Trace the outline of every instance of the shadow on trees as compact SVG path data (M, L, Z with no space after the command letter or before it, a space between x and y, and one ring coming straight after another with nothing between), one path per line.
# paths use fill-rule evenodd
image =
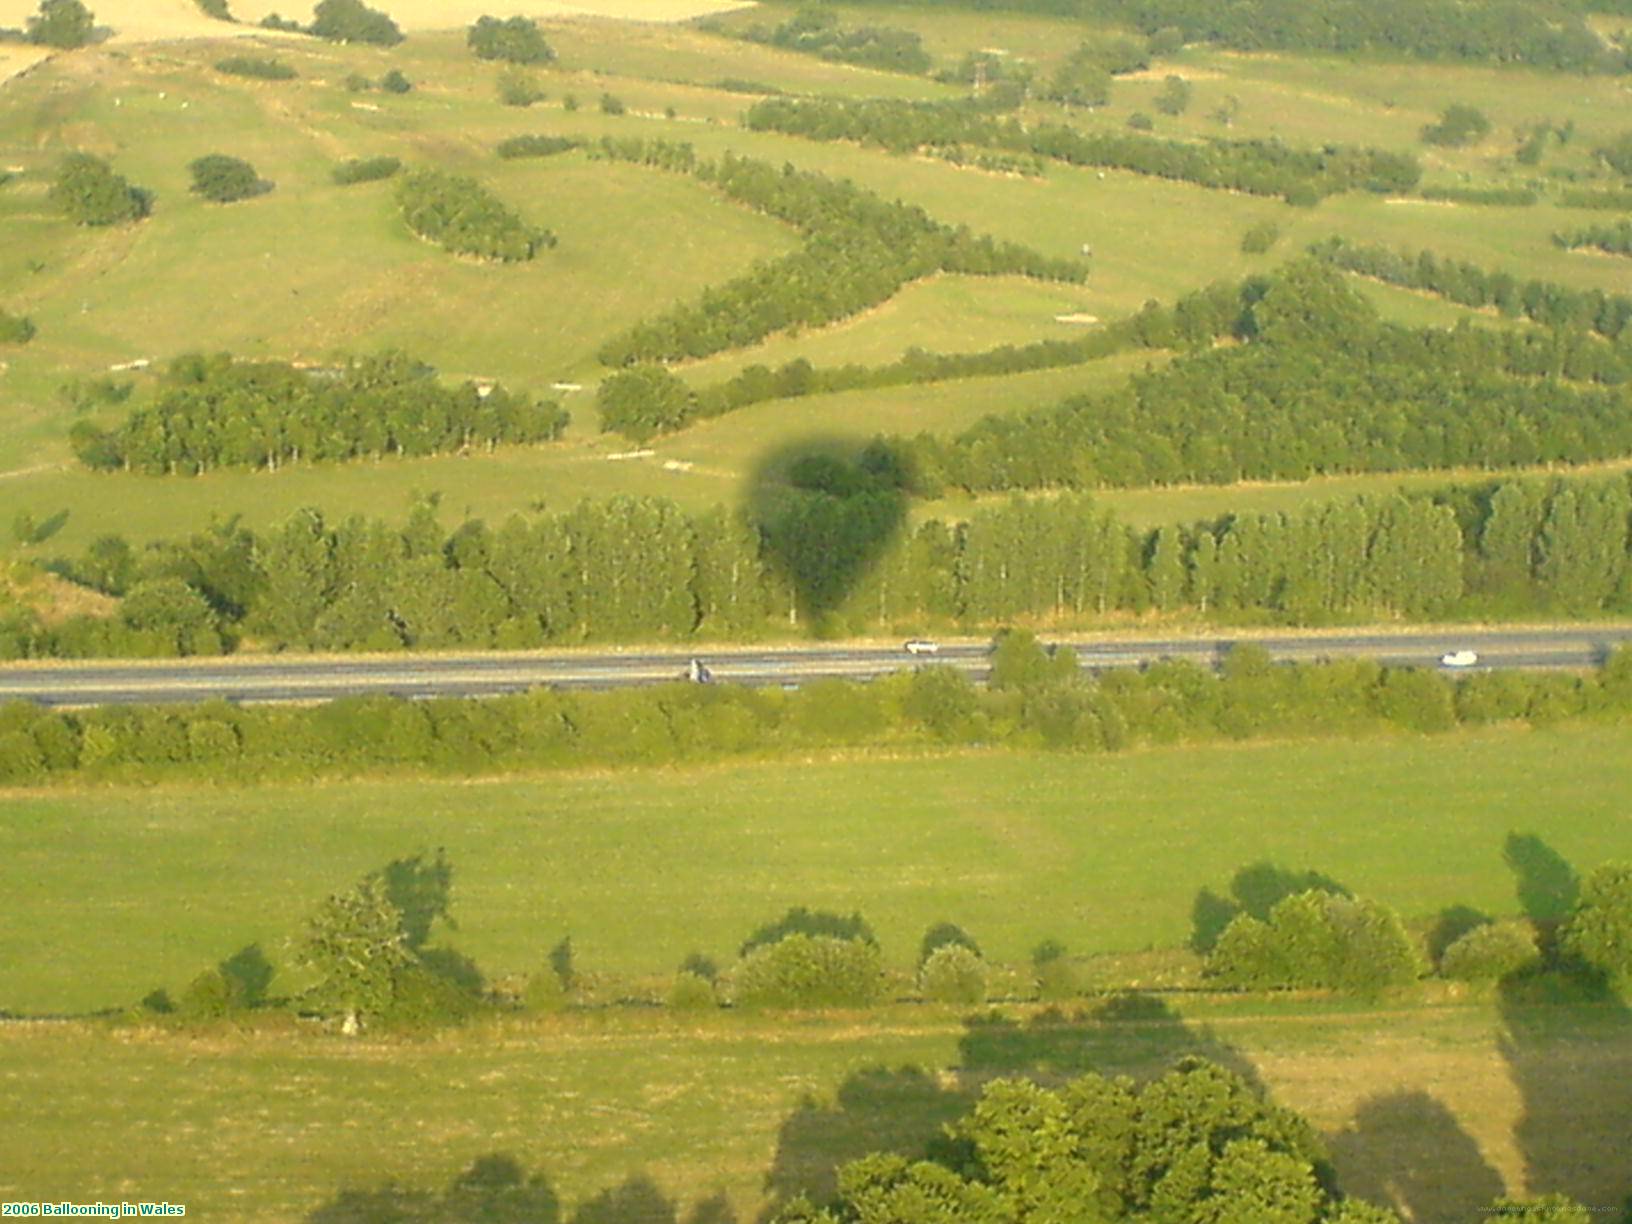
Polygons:
M941 1147L945 1127L970 1111L987 1079L1019 1076L1055 1083L1091 1072L1147 1078L1162 1074L1183 1056L1199 1054L1259 1085L1251 1062L1206 1030L1186 1023L1163 1000L1140 992L1125 992L1071 1012L1051 1008L1022 1023L995 1013L967 1018L959 1044L960 1066L946 1078L913 1066L868 1068L845 1079L831 1103L807 1099L784 1121L766 1187L769 1204L760 1220L769 1220L789 1199L802 1194L819 1204L834 1197L838 1167L872 1152L888 1152L919 1159Z
M1326 1138L1333 1165L1340 1170L1344 1193L1397 1210L1416 1224L1446 1224L1477 1219L1490 1202L1504 1193L1503 1179L1485 1159L1478 1145L1444 1104L1422 1091L1398 1091L1371 1097L1360 1104L1350 1125Z
M812 438L778 448L761 457L749 481L744 514L763 539L765 559L791 593L793 611L818 630L833 629L834 614L906 528L908 475L893 452L877 444L859 450L853 440Z
M569 1218L564 1215L559 1197L542 1174L527 1175L518 1161L508 1154L496 1153L479 1158L440 1193L388 1183L373 1190L344 1190L308 1215L306 1224L682 1224L677 1207L648 1176L640 1173L584 1201ZM722 1193L697 1202L683 1224L737 1224L735 1213Z
M1287 897L1314 890L1319 890L1343 896L1352 896L1351 890L1334 879L1316 870L1293 871L1265 860L1240 868L1232 879L1228 898L1204 887L1198 893L1192 907L1192 931L1188 945L1199 954L1211 952L1223 931L1235 917L1244 913L1265 922L1275 905Z

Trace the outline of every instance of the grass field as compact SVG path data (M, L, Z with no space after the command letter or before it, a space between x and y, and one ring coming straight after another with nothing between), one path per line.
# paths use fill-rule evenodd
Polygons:
M463 784L410 780L345 785L10 793L0 820L10 914L0 945L0 1006L31 1014L124 1005L161 984L177 990L202 968L251 942L278 949L322 897L393 858L443 845L456 868L457 945L492 973L527 972L569 931L585 971L627 980L666 974L692 949L726 958L753 927L795 903L864 912L877 928L890 965L905 969L923 929L943 917L965 924L997 962L1023 963L1038 940L1056 936L1081 955L1178 948L1188 937L1191 903L1200 887L1224 888L1237 868L1259 860L1323 869L1422 922L1455 903L1500 913L1516 909L1501 844L1511 830L1535 832L1582 871L1625 851L1632 786L1632 729L1576 726L1567 730L1148 751L1105 757L987 754L895 760L871 758L515 780Z

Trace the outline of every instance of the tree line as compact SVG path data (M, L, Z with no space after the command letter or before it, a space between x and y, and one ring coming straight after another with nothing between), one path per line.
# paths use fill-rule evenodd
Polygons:
M1568 72L1627 72L1629 51L1599 38L1584 18L1585 11L1627 12L1627 0L1589 0L1585 4L1540 8L1520 0L1422 0L1328 0L1318 5L1289 5L1270 0L1245 0L1226 4L1213 0L955 0L951 7L1016 11L1050 16L1123 23L1152 36L1169 31L1178 43L1209 42L1240 51L1306 51L1354 56L1522 66ZM905 0L905 6L942 7L947 0Z
M918 34L911 31L880 26L842 27L837 15L817 5L808 5L799 9L787 20L773 27L755 23L733 32L716 22L707 27L714 33L722 33L751 42L814 56L829 61L910 74L927 74L933 63Z
M1081 283L1088 270L1079 262L1045 256L1025 247L936 222L920 208L884 199L851 183L725 153L718 161L699 160L690 144L606 138L593 151L600 157L688 175L721 191L726 197L793 226L807 238L802 249L705 291L700 300L639 324L604 344L596 355L604 365L621 366L640 361L676 361L752 344L773 333L793 326L821 326L852 315L890 298L905 284L940 271L979 275L1017 274L1038 279Z
M337 368L307 370L282 362L238 362L229 354L183 356L172 361L163 374L153 402L134 411L121 426L106 431L83 419L73 426L69 438L78 459L92 469L192 475L223 467L277 468L290 464L435 454L503 443L536 443L559 438L569 415L552 401L538 401L496 385L484 389L469 381L454 389L438 383L433 369L396 351L353 360Z
M1237 316L1242 345L1189 354L1108 394L1079 396L1022 416L993 416L951 440L927 434L896 441L913 492L934 497L946 486L978 491L1051 487L1092 488L1188 482L1225 484L1245 479L1304 479L1314 474L1473 466L1489 468L1607 459L1632 453L1627 351L1579 332L1552 336L1507 336L1473 328L1413 330L1386 323L1326 265L1304 260L1243 288ZM1617 332L1623 299L1565 291L1535 299L1552 310L1569 298L1588 308L1581 315Z
M539 250L553 248L558 240L549 230L526 222L476 180L426 168L408 172L398 181L396 199L410 230L454 253L508 263L532 260Z
M1283 197L1294 203L1313 204L1325 196L1358 189L1390 193L1409 191L1420 181L1421 167L1414 155L1334 144L1318 150L1295 149L1275 140L1185 142L1119 130L1083 131L1064 124L1024 125L1017 117L1000 118L979 102L913 102L901 100L769 97L753 104L743 118L750 130L774 131L820 141L849 140L902 153L948 145L974 145L1028 154L1073 165L1114 168L1216 188Z
M261 534L232 522L139 551L111 534L53 565L64 577L122 601L113 617L76 616L49 626L16 606L0 620L0 658L220 654L247 637L266 647L330 650L528 648L590 641L750 639L802 624L855 633L932 624L977 628L1015 620L1088 625L1153 612L1228 623L1324 624L1383 618L1590 616L1632 612L1632 483L1617 477L1593 481L1510 480L1416 495L1365 497L1272 514L1237 514L1187 525L1134 529L1083 495L1013 501L975 511L966 521L890 530L891 503L864 485L849 497L796 489L759 525L720 510L694 517L659 499L623 497L491 526L475 520L445 532L430 501L420 501L403 525L354 517L335 523L310 509Z
M1310 248L1313 255L1332 266L1390 284L1431 292L1463 306L1495 309L1509 317L1524 317L1545 327L1568 331L1591 330L1608 339L1618 339L1632 327L1632 295L1577 289L1538 279L1524 281L1504 271L1486 269L1424 250L1415 254L1333 238Z
M1553 239L1556 245L1563 249L1572 250L1584 248L1591 248L1613 255L1632 255L1632 219L1624 219L1610 225L1596 225L1576 230L1555 233Z
M820 679L792 692L730 685L674 685L594 692L547 689L485 699L354 697L312 706L236 705L221 701L178 705L136 705L51 712L24 702L0 705L0 780L9 785L100 780L116 782L215 779L237 783L419 771L447 776L478 776L594 766L710 761L826 748L966 744L1080 752L1116 751L1141 745L1354 735L1391 729L1422 733L1515 720L1549 725L1565 718L1624 718L1632 709L1632 655L1623 650L1590 675L1489 671L1455 679L1432 671L1384 668L1367 660L1275 665L1256 647L1237 647L1217 673L1182 660L1088 676L1063 647L1050 658L1023 634L1024 672L1011 668L1012 681L979 688L955 669L932 665L863 683Z

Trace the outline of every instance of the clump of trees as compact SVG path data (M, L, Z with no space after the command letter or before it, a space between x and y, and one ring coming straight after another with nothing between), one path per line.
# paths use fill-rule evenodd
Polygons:
M1115 168L1217 188L1315 202L1323 196L1359 189L1381 192L1408 191L1417 184L1422 170L1413 156L1381 150L1330 145L1318 150L1296 149L1274 140L1184 142L1113 129L1084 131L1062 124L1023 125L1015 118L1000 118L979 102L908 102L900 100L770 97L753 104L743 119L751 130L776 131L820 141L849 140L902 153L949 145L979 146L1032 155L1069 164Z
M81 462L95 469L197 474L219 467L279 467L285 464L433 454L503 443L534 443L556 439L568 417L556 404L512 393L497 385L484 390L469 382L456 389L439 385L431 368L394 352L353 360L338 369L307 371L282 362L235 362L229 354L184 356L170 363L153 403L137 410L117 429L105 432L86 420L75 423L70 439Z
M393 46L402 42L404 37L400 29L388 14L369 7L360 0L318 0L314 10L314 19L309 32L316 36L334 41L363 43L384 46Z
M1452 104L1443 110L1438 121L1423 128L1420 134L1424 143L1453 148L1462 148L1479 142L1489 134L1491 127L1488 117L1476 108L1463 104Z
M521 262L533 259L539 250L553 248L558 240L549 230L529 224L474 179L422 168L402 176L395 194L406 222L414 232L454 253L503 262Z
M37 12L27 19L27 35L29 42L58 49L74 49L85 45L91 41L95 31L95 15L79 0L40 0Z
M1078 262L1047 257L1027 248L937 223L916 207L889 202L853 184L726 154L717 162L699 160L690 145L656 141L605 139L597 149L598 156L690 175L736 200L794 226L807 237L805 248L709 290L697 304L680 306L607 342L596 354L603 364L614 366L697 357L754 342L771 333L795 326L818 326L848 317L893 295L905 284L938 271L985 275L1016 274L1042 279L1081 282L1088 270Z
M1265 922L1249 914L1240 914L1223 930L1206 962L1205 975L1222 985L1242 989L1324 988L1356 993L1371 993L1413 983L1423 970L1419 957L1397 914L1380 903L1317 889L1284 898L1274 906Z
M773 922L762 925L745 940L739 952L740 960L731 975L731 991L738 1006L781 1008L861 1007L875 1003L882 993L883 981L879 946L869 924L858 913L847 916L795 907Z
M192 178L191 191L213 202L230 203L268 193L273 189L273 184L260 178L253 165L242 159L223 154L209 154L190 162L188 167Z
M582 147L586 144L581 138L540 135L520 135L502 140L496 147L496 154L504 160L544 157Z
M554 62L556 54L546 40L536 22L529 18L518 16L503 20L483 15L467 30L467 46L479 59L504 61L514 64L542 64Z
M139 220L149 215L152 203L152 193L131 184L105 161L89 153L69 153L60 164L49 191L49 199L76 224L94 226L116 224Z
M299 74L293 67L282 61L272 57L233 56L224 58L215 63L216 70L226 74L268 80L295 80Z
M618 432L637 442L644 442L659 433L671 432L682 427L692 415L693 395L684 381L661 366L646 364L615 372L603 380L596 394L602 432Z
M830 61L911 74L925 74L933 64L917 32L876 26L843 28L836 14L817 4L809 4L802 7L788 20L772 28L757 24L746 27L736 36L748 41L814 56Z
M195 0L199 8L205 15L217 20L233 24L235 20L230 11L228 0Z
M397 158L388 155L364 159L351 159L336 166L330 175L335 185L344 186L387 179L394 176L402 169L402 162Z
M1608 189L1573 189L1562 192L1558 201L1563 207L1605 211L1632 211L1632 190Z

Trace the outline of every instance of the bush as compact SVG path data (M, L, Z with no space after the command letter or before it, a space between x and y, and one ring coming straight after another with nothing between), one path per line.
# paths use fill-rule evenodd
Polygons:
M12 314L0 308L0 343L9 343L20 344L27 343L36 333L36 327L29 318Z
M1271 249L1280 238L1281 232L1279 225L1273 222L1263 222L1250 227L1244 234L1241 243L1241 252L1248 254L1262 254Z
M369 78L357 73L350 73L344 80L344 85L349 92L367 92L373 88L373 83Z
M76 224L97 226L140 220L150 213L152 195L143 189L132 186L101 159L85 153L73 153L65 157L49 191L49 198Z
M510 71L502 74L498 81L498 93L500 102L504 105L525 108L543 100L546 96L530 74L520 71Z
M745 957L757 948L778 942L793 934L859 941L877 947L877 940L870 926L858 912L846 917L826 911L813 911L801 906L791 908L777 921L760 926L742 945L738 955Z
M682 975L689 974L702 978L712 984L718 980L719 970L717 963L711 957L699 952L694 952L687 955L679 967L678 973Z
M1378 691L1379 710L1388 721L1409 730L1426 733L1445 731L1454 727L1456 720L1453 690L1437 673L1421 669L1402 668L1386 671Z
M518 16L503 21L484 15L467 31L467 45L479 59L500 60L518 64L537 64L553 62L557 58L536 23L529 18Z
M678 1011L701 1011L714 1009L719 1005L713 981L698 974L684 971L677 974L667 995L667 1004L670 1009Z
M1031 960L1039 997L1043 1001L1059 1001L1075 997L1082 991L1076 970L1068 958L1066 946L1058 940L1046 939L1033 949Z
M917 965L921 969L934 952L947 945L958 945L970 950L977 958L981 956L981 951L975 940L957 924L943 921L934 924L926 931L920 943Z
M217 20L231 23L235 20L230 11L227 0L196 0L197 6L204 14Z
M310 30L313 35L336 41L365 43L383 46L393 46L403 41L403 34L394 21L386 14L368 7L359 0L319 0L314 10L314 20Z
M1489 133L1491 126L1489 119L1477 109L1466 105L1454 104L1447 107L1442 113L1438 123L1424 127L1421 131L1421 139L1426 143L1444 147L1460 148L1476 143Z
M529 1012L541 1014L552 1014L565 1010L569 1003L568 994L554 968L546 967L528 977L522 996L523 1007Z
M398 173L402 165L398 158L384 156L367 159L352 159L337 166L330 174L334 183L342 186L387 179Z
M405 94L412 91L413 85L400 70L392 69L384 74L380 80L379 85L382 90L395 94Z
M857 939L791 934L771 944L757 947L741 960L732 980L736 1004L743 1007L785 1008L864 1007L877 1001L882 991L882 973L877 945Z
M1313 890L1283 899L1274 908L1267 923L1242 913L1224 930L1205 965L1205 974L1225 985L1244 989L1323 988L1365 993L1414 982L1421 966L1416 952L1394 912L1379 903Z
M244 56L222 58L214 64L216 70L226 74L269 80L293 80L299 75L293 67L274 58L260 58Z
M264 17L259 24L261 28L294 33L302 33L306 32L298 22L283 18L275 12Z
M175 1009L181 1017L191 1020L214 1020L223 1018L240 1008L242 1004L234 985L218 968L211 968L201 973L186 987Z
M191 191L215 202L224 203L238 201L267 193L273 185L260 179L252 164L241 159L222 154L210 154L188 163L192 178Z
M919 971L918 982L920 992L928 1001L951 1004L978 1004L985 1001L988 982L988 967L977 952L960 943L945 943L936 949L923 963Z
M599 101L600 110L606 115L622 115L626 113L625 104L618 98L607 92L603 92Z
M660 365L648 364L610 374L601 384L596 395L602 432L618 432L640 444L660 433L672 432L684 426L693 411L693 393L684 381Z
M1498 980L1537 966L1540 959L1534 934L1528 924L1518 922L1486 923L1475 927L1450 944L1440 959L1440 973L1446 978L1465 981L1483 981Z
M464 1022L481 1008L481 1000L455 980L422 964L412 964L400 970L395 976L391 999L379 1017L388 1024L398 1027L424 1028Z
M1170 75L1165 78L1162 91L1154 101L1155 108L1166 115L1175 117L1182 114L1188 107L1192 97L1193 89L1190 83L1178 75Z
M1126 122L1127 127L1135 131L1144 132L1151 132L1154 128L1154 121L1151 116L1143 112L1132 112Z

